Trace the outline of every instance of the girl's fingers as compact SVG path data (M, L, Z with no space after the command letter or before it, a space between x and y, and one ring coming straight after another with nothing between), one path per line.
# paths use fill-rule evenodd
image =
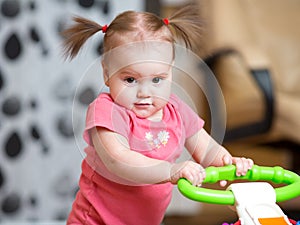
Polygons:
M192 185L197 186L201 186L202 183L205 178L206 174L205 173L205 169L200 165L195 163L195 164L191 165L194 167L190 169L190 171L192 175L192 180L190 180L192 184Z
M223 187L225 187L227 185L227 181L225 180L221 180L220 182L220 186Z
M176 184L179 178L185 178L190 181L191 184L195 186L200 186L205 178L206 176L205 169L199 164L192 161L187 161L182 163L176 164L174 164L171 169L171 183Z
M243 170L244 172L243 166L244 168L242 161L242 159L241 158L237 158L235 163L236 167L236 175L239 176L243 175Z
M226 155L223 157L223 161L224 165L231 165L233 162L232 157L230 155Z
M245 157L240 158L234 157L233 160L236 166L236 175L238 176L242 176L247 175L245 174L249 171L248 170L252 168L253 164L254 164L252 159L244 158Z

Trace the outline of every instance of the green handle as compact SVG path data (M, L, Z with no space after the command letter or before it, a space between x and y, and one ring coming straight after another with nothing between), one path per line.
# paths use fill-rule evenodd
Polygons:
M203 183L215 183L222 180L234 181L235 180L262 181L271 181L275 183L282 184L286 184L287 186L275 188L276 197L276 201L279 202L292 199L300 195L300 177L296 173L286 170L279 166L273 167L266 167L254 165L251 170L249 170L245 176L236 176L236 168L233 164L228 166L220 167L210 167L206 168L206 177ZM230 205L234 205L235 201L233 193L231 191L219 190L215 190L193 186L190 182L183 178L178 181L178 188L183 195L192 200L201 202L217 204Z

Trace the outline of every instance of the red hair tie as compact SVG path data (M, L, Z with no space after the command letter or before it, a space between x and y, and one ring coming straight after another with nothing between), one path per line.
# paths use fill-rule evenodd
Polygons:
M166 18L164 18L163 21L165 25L169 25L169 20Z
M101 26L103 27L101 28L103 33L106 33L108 26L107 25L103 25L105 26Z

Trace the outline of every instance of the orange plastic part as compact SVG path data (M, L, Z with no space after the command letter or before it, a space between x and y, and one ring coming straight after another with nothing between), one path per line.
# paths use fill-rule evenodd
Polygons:
M259 218L258 221L259 221L261 225L288 225L288 224L284 219L284 217L277 217L275 218Z

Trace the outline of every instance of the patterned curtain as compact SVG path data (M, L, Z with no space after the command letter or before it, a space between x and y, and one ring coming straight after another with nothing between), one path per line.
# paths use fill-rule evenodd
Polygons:
M55 0L51 1L41 0L0 0L0 145L0 222L15 221L64 220L67 216L76 192L78 190L77 183L79 178L81 161L84 155L83 148L82 134L87 106L103 88L102 74L99 58L101 51L103 33L99 33L87 44L77 59L71 62L63 60L61 48L62 37L59 32L67 25L71 23L70 18L74 15L80 15L94 20L101 24L107 24L119 13L127 9L138 10L143 10L143 1L137 0L120 1L116 0Z

